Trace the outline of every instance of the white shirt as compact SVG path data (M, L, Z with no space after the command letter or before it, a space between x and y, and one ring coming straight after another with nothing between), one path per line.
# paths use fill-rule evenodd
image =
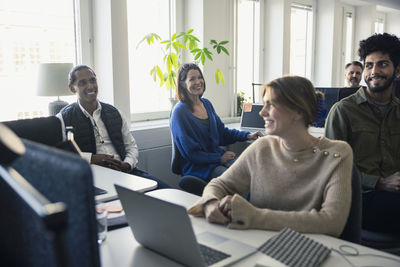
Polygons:
M138 162L138 148L135 140L130 132L128 124L119 111L122 119L122 127L121 129L123 141L125 145L126 155L124 159L121 159L113 145L110 138L105 125L101 118L101 114L102 106L98 100L98 108L94 111L92 116L84 109L78 101L79 106L82 111L86 117L90 119L92 124L96 143L96 154L104 154L113 155L115 159L117 159L130 164L131 168L135 168ZM56 115L61 121L62 127L63 139L65 142L66 138L65 124L61 112ZM88 152L82 152L83 156L90 164L92 153ZM98 129L99 135L97 132L96 127Z

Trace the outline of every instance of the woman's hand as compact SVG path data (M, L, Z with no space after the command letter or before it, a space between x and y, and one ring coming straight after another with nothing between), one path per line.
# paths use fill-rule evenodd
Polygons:
M222 165L235 158L235 153L230 151L226 151L221 157L221 163Z
M219 208L222 213L232 221L231 211L232 195L226 195L219 203Z
M246 136L247 139L250 140L255 140L260 137L261 137L265 136L259 131L253 133L251 133Z
M220 224L225 225L231 222L231 218L225 215L220 209L220 201L218 200L214 199L209 201L204 205L204 213L207 220L212 223Z

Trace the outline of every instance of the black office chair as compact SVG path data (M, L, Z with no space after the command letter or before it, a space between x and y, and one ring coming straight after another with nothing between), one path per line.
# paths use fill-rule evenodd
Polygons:
M351 88L343 87L345 88L340 88L338 92L338 97L337 101L341 101L340 100L355 93L360 88Z
M194 176L188 175L184 176L181 176L178 183L181 189L187 192L201 196L203 192L204 188L207 184L203 179ZM182 175L182 171L181 164L182 157L179 151L174 142L173 137L171 132L172 147L171 166L171 168L172 172L178 175Z
M62 202L66 204L68 209L68 217L67 226L65 234L65 242L67 249L67 255L69 266L100 266L100 262L97 239L97 227L95 209L94 191L91 168L87 162L76 155L26 140L23 140L26 150L25 154L16 159L10 166L16 170L33 186L51 202ZM15 247L15 251L23 251L27 249L31 246L41 246L41 244L36 242L22 243L20 247ZM7 219L7 216L1 216L2 220ZM7 200L2 200L2 203L7 203ZM0 227L1 231L6 230Z
M43 144L51 146L55 146L61 142L62 142L62 132L61 121L57 117L53 116L48 116L50 117L45 117L29 119L17 120L11 121L7 121L1 122L5 125L10 129L18 136L22 138Z
M361 241L361 225L362 209L361 204L362 206L361 187L361 179L360 174L357 167L353 166L352 173L352 184L351 182L352 190L352 195L351 206L347 222L343 231L340 238L344 240L359 244Z
M338 96L338 92L339 88L333 87L316 87L315 89L324 93L325 97L325 102L327 111L329 112L331 108L337 101Z

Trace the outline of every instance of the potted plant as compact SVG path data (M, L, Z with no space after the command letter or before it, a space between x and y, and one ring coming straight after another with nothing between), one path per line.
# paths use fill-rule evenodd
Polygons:
M237 116L241 116L242 112L243 104L250 101L251 99L251 97L246 98L245 95L246 94L242 91L238 91L240 92L237 92Z
M223 53L229 56L229 50L225 47L228 43L228 41L223 41L219 42L215 40L210 40L209 43L212 48L205 47L199 48L200 39L193 34L194 29L189 29L187 32L175 33L168 39L163 40L157 33L150 33L144 36L142 40L137 44L137 49L145 40L149 46L158 45L163 53L163 65L154 65L150 72L150 74L155 82L159 81L159 86L164 87L171 92L170 94L171 102L177 101L172 96L172 92L176 87L176 72L183 63L183 55L184 51L188 51L192 56L194 61L196 61L204 66L206 60L213 61L213 55L212 50L216 51L217 54ZM221 70L217 68L215 75L216 84L220 83L225 84L225 79Z

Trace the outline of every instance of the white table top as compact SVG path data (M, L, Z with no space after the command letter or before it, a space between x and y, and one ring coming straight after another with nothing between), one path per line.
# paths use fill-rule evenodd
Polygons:
M99 195L95 197L96 201L100 202L113 200L118 198L117 192L114 187L114 184L118 184L128 188L132 190L143 192L157 188L157 182L152 180L118 171L108 168L97 165L91 165L92 170L94 179L94 186L98 187L107 191L106 194Z
M131 231L130 226L107 232L107 238L100 248L102 266L163 266L181 266L181 265L150 250L143 247L135 240ZM224 226L209 223L203 218L196 218L191 216L192 223L196 233L201 228L217 234L242 241L256 247L260 246L268 239L278 233L273 231L253 230L235 230L229 229ZM311 234L304 234L330 248L338 249L340 245L349 245L355 248L362 254L372 254L394 258L400 261L399 257L345 241L325 235ZM187 207L191 206L199 197L176 189L163 189L153 191L146 193L149 195ZM367 256L347 257L355 266L399 266L399 262L392 261L388 259L367 255ZM285 266L271 258L259 252L233 265L234 266ZM334 266L351 266L337 253L332 251L328 259L321 265L325 267Z

